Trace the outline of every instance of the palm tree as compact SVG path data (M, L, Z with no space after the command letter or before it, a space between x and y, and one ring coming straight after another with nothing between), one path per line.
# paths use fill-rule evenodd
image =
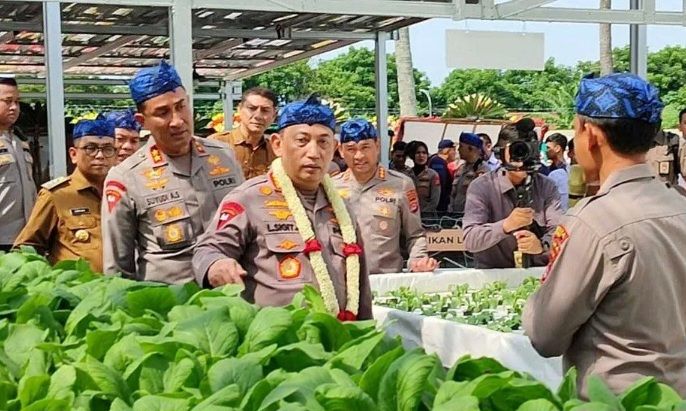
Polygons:
M600 51L600 74L603 75L611 74L613 70L612 42L611 29L611 24L604 23L599 25ZM611 10L611 0L600 0L600 10Z
M417 104L411 51L410 46L410 38L409 27L399 28L399 37L395 42L396 65L400 110L400 116L416 116L418 112L416 108Z

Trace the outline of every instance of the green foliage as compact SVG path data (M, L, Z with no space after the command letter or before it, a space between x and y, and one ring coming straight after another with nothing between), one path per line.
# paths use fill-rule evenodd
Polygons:
M499 103L486 96L477 93L457 98L454 102L449 105L443 117L448 118L492 119L501 119L505 117L506 111L504 107Z
M463 357L447 373L435 355L427 355L420 349L406 351L397 339L390 339L371 322L341 323L321 310L321 299L309 285L287 308L256 308L242 300L236 287L202 291L194 284L168 286L94 275L83 263L63 262L52 267L32 250L0 255L0 409L10 411L183 411L366 410L373 411L480 410L560 411L569 409L638 411L683 409L684 402L675 391L651 378L639 381L619 397L614 395L598 379L589 379L588 390L592 403L585 403L576 398L575 373L570 372L557 394L530 377L509 370L493 359Z

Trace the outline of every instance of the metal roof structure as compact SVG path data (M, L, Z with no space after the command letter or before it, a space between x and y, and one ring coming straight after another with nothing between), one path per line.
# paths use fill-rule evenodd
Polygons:
M86 76L90 78L116 76L130 77L138 68L154 64L164 57L172 60L186 86L190 85L197 76L227 80L237 80L366 39L375 41L378 126L385 127L387 116L386 42L396 29L430 18L596 23L633 24L686 25L686 0L680 10L665 10L660 0L632 0L630 9L599 10L596 1L593 7L585 5L594 1L579 0L577 7L566 7L553 0L74 0L35 0L13 1L0 0L0 74L27 75L46 78L52 176L66 172L64 115L65 76ZM225 111L232 109L230 87L225 87ZM631 42L645 44L640 35ZM186 89L192 95L193 87ZM389 142L383 139L385 149Z

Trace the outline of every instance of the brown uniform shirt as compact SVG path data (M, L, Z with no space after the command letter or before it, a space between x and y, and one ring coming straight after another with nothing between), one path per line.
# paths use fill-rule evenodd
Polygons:
M69 177L62 177L43 184L28 223L16 238L15 247L22 245L32 246L42 253L46 253L50 262L54 264L62 260L87 259L95 272L102 272L103 266L102 262L101 211L101 195L97 188L90 183L77 168Z
M427 256L425 233L421 223L417 195L412 181L404 174L379 166L378 171L372 179L363 185L359 184L350 170L338 176L334 180L341 196L345 199L357 219L358 224L365 239L365 255L370 274L391 273L401 272L403 267L403 253L413 259Z
M22 141L7 132L0 132L0 227L0 245L11 245L28 220L36 198L36 189L32 173L33 159L30 153L28 143Z
M105 185L105 200L102 205L104 269L107 274L121 273L129 278L170 283L183 283L193 280L191 261L194 246L198 236L206 230L222 199L227 193L243 182L243 174L234 157L231 149L223 143L195 137L192 149L185 166L177 159L170 159L156 147L155 138L150 138L145 146L135 154L110 170Z
M439 202L441 189L440 177L436 171L428 167L427 167L418 175L412 174L413 181L418 195L420 207L420 212L426 213L435 212Z
M513 252L517 250L517 243L514 235L503 232L503 223L515 207L516 202L515 189L503 168L478 177L468 188L463 225L466 249L473 253L478 268L510 268L515 267ZM543 231L541 241L545 247L551 241L553 232L559 223L563 213L560 204L560 195L554 182L543 175L535 174L533 184L533 197L534 221ZM531 259L534 266L545 266L548 261L548 251L538 255L533 255Z
M232 258L238 261L246 271L244 299L262 306L283 306L291 303L293 296L307 284L318 285L308 257L303 253L305 245L283 196L268 176L264 175L248 181L227 195L212 222L196 247L193 256L193 266L198 283L205 285L207 271L214 262L224 258ZM314 205L303 203L322 248L322 254L329 271L341 309L345 309L346 295L344 241L337 221L324 191L319 188ZM363 319L371 318L371 292L365 258L360 256L360 302L358 318ZM358 230L358 242L364 247Z
M644 164L623 169L610 175L596 196L581 200L575 208L569 210L553 241L551 259L542 287L528 300L523 317L524 328L535 348L544 356L564 355L565 365L578 367L578 386L585 396L587 376L599 375L617 394L643 376L654 376L686 396L686 274L686 255L681 248L686 237L686 199L677 192L658 180L650 166Z
M238 162L242 168L246 180L266 173L271 163L276 157L272 150L271 145L264 137L255 148L247 142L239 127L230 131L213 134L207 138L217 140L230 145L234 150Z
M470 164L465 163L458 170L454 179L451 193L451 197L448 211L455 213L463 213L465 208L467 194L467 190L470 184L479 176L489 172L487 163L482 160L478 160L476 163Z

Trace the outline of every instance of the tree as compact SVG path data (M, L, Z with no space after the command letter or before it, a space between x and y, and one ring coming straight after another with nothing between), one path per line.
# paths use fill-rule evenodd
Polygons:
M305 97L312 92L312 82L315 76L315 72L305 59L297 62L248 78L243 83L243 89L259 86L268 88L276 93L280 103L285 103Z
M315 76L311 89L318 91L323 96L338 102L350 110L352 115L373 115L375 107L375 76L374 53L369 49L352 47L345 53L331 60L319 62L315 69ZM399 99L395 56L389 54L387 72L389 96L389 108L391 112L397 113L399 108ZM429 88L430 83L426 75L417 70L413 70L414 80L418 89ZM420 109L426 110L426 104L420 104Z
M603 75L611 74L613 70L612 40L611 31L611 24L599 24L600 55L600 74ZM600 10L611 10L611 0L600 0Z
M399 99L400 111L400 116L417 116L417 104L415 83L413 73L413 67L410 43L410 34L409 27L404 27L399 30L399 38L395 43L395 50Z

